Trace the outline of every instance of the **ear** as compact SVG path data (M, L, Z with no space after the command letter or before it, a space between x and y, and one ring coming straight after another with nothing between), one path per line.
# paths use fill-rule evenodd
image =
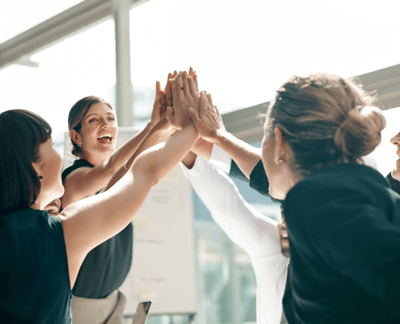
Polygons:
M77 144L81 142L81 138L80 134L73 129L72 128L69 132L69 135L72 140L75 144Z
M286 160L288 156L288 147L287 143L283 138L281 129L277 126L276 126L274 130L275 139L275 143L274 160L276 164L282 163L282 159Z

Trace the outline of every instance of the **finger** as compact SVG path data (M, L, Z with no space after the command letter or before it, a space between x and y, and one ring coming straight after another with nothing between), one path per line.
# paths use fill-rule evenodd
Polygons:
M197 98L195 97L199 97L199 94L194 81L193 78L189 76L188 79L189 87L191 96Z
M175 89L176 93L179 99L180 98L184 97L184 90L182 90L183 85L182 72L180 72L176 78L175 81L176 88Z
M161 89L160 82L158 81L156 81L156 98L159 98Z
M165 116L166 118L170 123L171 124L173 124L174 118L174 111L172 107L168 106L167 108L167 112Z
M210 109L211 108L214 106L213 103L212 99L211 94L207 94L208 101L210 105Z
M168 89L169 80L173 78L173 75L170 73L168 73L168 76L167 81L164 88L164 92L167 93Z
M215 119L216 117L217 122L223 130L224 128L225 130L225 126L222 118L218 109L216 105L214 105L213 108L213 115Z
M190 67L189 72L189 76L191 76L193 78L195 86L196 86L197 92L199 92L199 90L197 80L197 76L196 71L194 71L192 67Z
M195 71L193 74L193 79L198 93L199 90L197 78L197 75Z
M169 79L165 90L166 100L167 98L167 106L173 106L173 97L172 88L173 80L171 79Z
M191 107L188 108L188 113L191 119L195 126L199 123L203 121L201 120L197 111L197 110Z
M179 97L179 93L183 91L180 88L182 83L181 74L180 74L174 78L173 81L172 86L173 102L175 102L176 103Z
M190 95L190 89L188 79L187 73L185 70L182 75L183 82L184 92L186 96L189 95Z
M207 96L206 97L205 91L201 91L200 96L199 108L209 108L209 106Z

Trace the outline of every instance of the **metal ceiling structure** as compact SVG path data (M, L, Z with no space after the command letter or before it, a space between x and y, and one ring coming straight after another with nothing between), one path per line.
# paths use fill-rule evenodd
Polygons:
M29 56L68 37L103 21L113 16L115 23L116 55L116 77L117 81L116 90L116 110L120 126L129 126L133 124L132 101L132 93L130 59L129 14L129 10L133 7L139 5L149 0L86 0L51 18L16 36L1 44L0 45L0 69L12 64L17 63L33 66L37 65L29 60Z
M110 17L122 9L131 8L137 5L147 2L148 0L86 0L78 4L51 18L12 38L0 44L0 69L12 64L26 55L30 55L56 43L69 36L93 25L101 22L105 19Z
M120 126L129 126L133 124L132 105L132 93L130 59L129 12L131 8L151 0L86 0L22 33L0 45L0 69L14 63L20 63L35 67L35 62L29 61L29 56L70 36L113 16L115 22L116 48L116 75L117 79L116 92L116 109ZM377 91L379 106L383 109L388 109L400 106L400 64L394 66L358 76L365 89L369 91ZM260 141L263 133L261 120L256 118L258 114L265 113L268 102L222 115L228 131L248 142Z
M358 76L357 77L366 91L372 92L376 91L377 99L377 105L383 110L398 107L400 106L400 64ZM263 136L262 120L258 119L257 116L266 112L269 102L239 110L223 115L223 119L227 130L239 138L247 142L253 142L260 141Z

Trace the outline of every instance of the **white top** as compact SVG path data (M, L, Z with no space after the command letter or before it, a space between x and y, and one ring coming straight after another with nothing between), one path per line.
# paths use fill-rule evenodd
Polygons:
M289 259L282 255L279 235L276 221L265 216L253 208L243 199L233 181L220 170L216 169L207 161L198 156L193 167L190 171L182 164L182 168L198 195L209 210L213 218L231 239L235 243L247 252L251 260L255 274L257 285L257 324L279 324L282 316L282 300L284 292Z

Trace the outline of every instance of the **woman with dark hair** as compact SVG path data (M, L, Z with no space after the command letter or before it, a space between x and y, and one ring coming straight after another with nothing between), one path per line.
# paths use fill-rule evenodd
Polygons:
M74 203L67 207L56 217L51 217L43 209L53 200L63 194L61 179L62 159L52 146L50 126L40 117L30 112L22 110L11 110L0 114L0 140L5 154L0 157L0 277L1 296L0 301L0 323L71 323L70 307L72 296L71 288L75 283L81 264L90 250L117 234L127 226L143 204L151 188L167 175L186 154L198 137L197 132L184 112L190 106L198 107L199 97L198 92L188 87L183 88L181 73L174 82L174 93L178 93L173 109L168 107L167 118L179 120L183 129L171 137L164 147L143 152L135 161L125 176L106 192Z
M362 157L372 152L381 141L381 132L387 122L378 108L371 106L373 100L352 82L333 75L321 73L304 78L293 76L279 89L267 112L262 147L262 159L269 182L269 193L277 199L284 199L283 206L289 236L291 257L284 299L284 310L289 323L397 323L400 318L400 282L398 272L400 265L400 197L391 191L385 178L378 172L362 163Z
M166 112L167 102L166 98L171 96L171 81L168 81L165 91L161 91L159 81L156 86L156 97L151 118L144 129L136 134L133 138L115 152L118 130L116 117L111 105L101 98L93 96L83 98L74 104L69 113L68 122L69 131L72 147L72 154L79 158L71 166L63 171L62 176L65 192L62 198L62 204L63 208L82 199L92 196L104 189L112 177L121 167L125 173L128 168L126 162L135 152L152 127L158 123ZM133 237L133 226L130 222L126 228L116 235L94 249L88 254L81 268L73 290L74 298L72 308L75 323L122 323L122 314L125 304L125 297L118 289L122 284L129 272L132 261ZM172 79L175 75L169 74L168 80Z

